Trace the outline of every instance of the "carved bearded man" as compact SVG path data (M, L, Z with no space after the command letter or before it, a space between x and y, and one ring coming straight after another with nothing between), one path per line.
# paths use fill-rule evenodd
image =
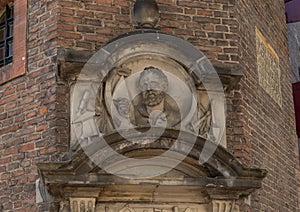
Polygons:
M137 126L147 125L158 126L173 127L180 123L181 115L178 107L175 101L168 95L166 93L168 89L168 79L166 75L159 69L151 66L144 69L140 75L138 82L138 87L141 92L133 101L134 107L134 113L135 119L134 121Z

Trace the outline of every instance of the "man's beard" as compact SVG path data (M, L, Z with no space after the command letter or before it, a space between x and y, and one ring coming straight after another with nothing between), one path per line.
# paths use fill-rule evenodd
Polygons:
M143 98L143 103L148 106L155 106L161 103L163 100L165 96L164 92L160 91L157 91L152 90L148 91L144 91L143 94L144 100Z

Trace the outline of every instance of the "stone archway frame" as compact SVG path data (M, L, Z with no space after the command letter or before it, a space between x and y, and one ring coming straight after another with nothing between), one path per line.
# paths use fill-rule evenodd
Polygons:
M225 102L223 86L217 73L212 65L202 52L195 48L193 45L186 41L176 37L158 32L144 32L146 33L133 34L119 38L109 43L100 50L94 54L84 67L79 76L73 92L76 94L79 87L80 82L89 78L91 81L91 87L97 87L106 78L110 71L122 61L141 55L161 55L175 61L185 67L189 75L193 78L196 85L202 84L205 88L211 102L212 116L218 120L213 120L214 123L210 126L209 134L213 134L217 131L217 136L212 136L215 138L214 142L219 145L224 134L223 133L225 129ZM206 162L213 154L215 149L210 146L204 146L211 151L204 151L199 157L199 162L202 163ZM102 164L102 161L93 161L97 164ZM107 155L114 154L113 149ZM187 155L192 146L186 150ZM188 142L194 143L196 138ZM218 129L213 132L212 128ZM120 156L120 160L125 159ZM105 160L105 153L104 156L103 160ZM85 152L89 155L91 153Z
M82 150L78 151L69 161L61 162L43 163L38 165L42 175L43 180L56 201L64 201L75 198L91 201L104 205L108 204L112 201L134 203L158 203L162 201L167 201L168 195L174 195L174 199L170 202L185 203L193 203L203 205L212 204L213 211L220 211L216 208L230 208L234 201L248 195L256 189L260 188L263 179L266 175L266 170L246 168L221 146L216 146L216 150L211 158L205 163L197 166L199 152L202 151L206 142L203 138L198 137L193 149L184 161L180 165L187 169L176 169L183 171L174 177L168 175L150 179L126 179L106 173L99 169ZM177 139L178 132L175 130L166 130L159 141L150 144L142 145L133 144L124 139L119 133L115 133L105 136L105 139L121 153L132 153L142 151L149 151L150 153L157 149L164 150L168 150L172 145L172 141ZM191 133L183 133L183 139L182 144L191 139ZM93 143L88 147L95 150L102 148L101 143ZM128 132L129 135L137 139L145 139L133 133ZM195 166L194 170L189 170L191 166ZM209 145L215 145L213 142Z

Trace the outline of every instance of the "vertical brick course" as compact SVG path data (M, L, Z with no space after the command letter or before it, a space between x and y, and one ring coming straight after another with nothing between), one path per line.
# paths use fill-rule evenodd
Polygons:
M53 1L34 1L28 0L28 5L25 0L15 0L15 5L18 1L22 7L28 7L28 15L23 16L17 11L18 17L25 20L28 16L28 22L27 34L22 34L23 39L27 40L27 66L22 66L28 70L25 75L0 85L0 153L1 157L0 162L0 177L1 181L0 192L0 205L4 211L38 211L40 206L44 211L48 209L47 205L37 205L35 202L35 182L38 176L36 165L38 161L48 161L59 160L63 152L67 151L68 141L68 133L60 134L55 133L67 127L56 124L63 120L67 120L66 116L62 116L57 108L62 108L66 109L65 102L61 97L66 96L64 90L58 85L57 80L56 47L57 49L57 2ZM21 33L16 31L13 33Z
M244 76L236 89L233 93L230 99L232 106L229 114L232 118L229 128L233 128L233 136L229 138L229 149L231 149L234 155L247 165L263 168L268 170L268 174L263 184L263 188L252 195L252 207L253 211L295 211L299 208L298 201L298 188L297 175L298 159L294 120L290 73L286 33L284 10L284 1L261 1L255 0L250 2L242 0L237 2L235 10L239 26L239 31L240 38L239 49L240 63L243 68ZM261 31L266 38L268 43L272 46L279 57L279 64L281 71L281 90L283 99L283 103L282 107L275 102L258 83L258 79L256 55L256 43L255 26ZM234 125L239 128L234 129Z

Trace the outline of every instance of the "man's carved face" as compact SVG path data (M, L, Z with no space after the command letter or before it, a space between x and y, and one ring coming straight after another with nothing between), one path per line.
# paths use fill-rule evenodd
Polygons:
M167 78L163 73L162 71L153 67L148 67L150 68L145 68L140 77L139 84L139 88L142 92L143 98L143 102L148 106L155 106L161 103L163 100L165 96L165 92L167 89L168 83Z
M117 107L118 111L122 117L127 117L130 112L130 105L128 99L124 98L118 98L117 100L113 100L116 107Z

